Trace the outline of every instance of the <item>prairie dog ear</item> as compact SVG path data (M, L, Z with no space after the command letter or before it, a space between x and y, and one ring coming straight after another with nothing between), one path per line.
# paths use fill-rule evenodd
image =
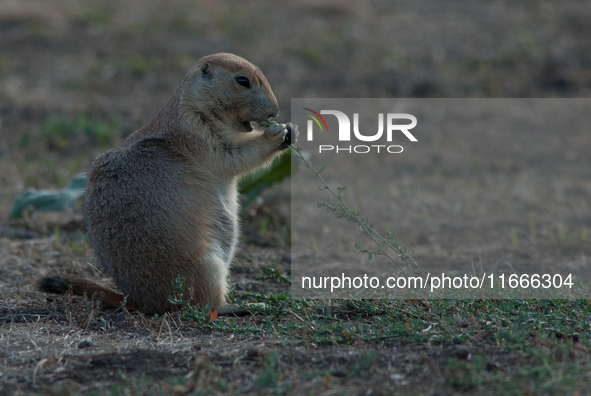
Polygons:
M208 63L205 63L201 65L200 69L202 73L204 76L210 73L210 67Z

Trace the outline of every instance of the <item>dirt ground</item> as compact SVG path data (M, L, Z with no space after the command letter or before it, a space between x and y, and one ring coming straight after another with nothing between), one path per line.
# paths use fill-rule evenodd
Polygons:
M227 50L246 58L264 70L281 106L280 122L291 120L290 98L323 97L509 98L589 97L591 90L591 3L582 1L398 1L296 1L283 4L269 1L108 0L100 3L87 0L3 0L0 4L0 345L0 395L29 394L330 394L557 394L555 385L572 373L570 365L543 378L537 366L575 364L577 375L566 385L571 395L591 394L588 362L589 328L582 326L575 337L548 330L565 347L543 359L491 336L491 320L462 314L462 305L449 308L438 318L455 318L457 327L469 329L470 337L439 343L411 338L371 342L314 343L304 336L291 339L272 332L256 335L204 331L176 314L153 318L101 309L84 299L48 298L34 290L35 281L49 272L68 272L103 279L86 241L79 207L57 214L32 213L19 220L8 219L13 202L26 188L62 188L97 155L115 145L153 116L192 64L203 55ZM591 160L591 132L583 130L561 136L531 133L515 136L515 147L501 147L504 136L470 140L468 133L451 142L434 133L414 163L404 160L391 170L400 181L390 193L399 210L394 217L397 235L414 251L417 261L466 265L475 262L588 266L591 253ZM282 273L290 274L290 185L285 183L268 190L244 213L242 242L231 275L238 292L281 293L289 288L256 279L264 265L276 263ZM236 319L238 326L261 326L270 321L281 327L306 320L296 314L286 317L251 317ZM410 302L395 313L403 328L432 303ZM490 384L513 373L517 378L494 390ZM470 366L487 380L468 380ZM548 340L536 338L533 342L544 353ZM459 145L472 155L464 158L453 150ZM415 334L425 334L432 325L428 323ZM504 201L502 191L513 195Z

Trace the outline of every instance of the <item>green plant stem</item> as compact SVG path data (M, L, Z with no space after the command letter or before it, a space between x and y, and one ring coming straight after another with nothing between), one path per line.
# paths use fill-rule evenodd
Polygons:
M403 275L406 275L402 267L401 263L389 254L382 248L382 243L394 251L401 260L406 263L419 269L425 273L429 273L425 269L418 265L412 256L408 253L406 248L397 241L387 229L387 238L383 237L375 231L375 228L371 227L367 218L360 218L361 213L356 213L350 209L344 201L342 192L346 187L337 186L338 193L333 190L319 174L325 169L322 167L317 171L312 166L304 157L301 152L301 146L297 145L292 147L293 152L296 153L296 157L303 161L306 167L310 169L315 175L325 186L319 188L322 190L327 190L339 201L336 205L330 202L328 198L323 201L318 202L318 207L324 207L336 213L338 217L346 217L347 220L356 223L361 229L367 233L370 238L377 245L378 250L372 251L358 247L361 253L367 253L371 259L371 255L383 255L396 265Z

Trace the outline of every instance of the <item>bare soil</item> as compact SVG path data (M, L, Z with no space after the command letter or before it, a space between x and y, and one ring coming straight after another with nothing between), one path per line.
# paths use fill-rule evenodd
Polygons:
M278 121L290 121L290 99L300 97L588 97L591 91L591 2L568 0L558 2L464 1L302 1L288 2L112 0L102 2L65 0L28 1L4 0L0 4L0 340L0 395L51 394L420 394L431 395L500 393L509 394L551 394L567 369L548 379L535 377L539 360L484 331L488 324L463 315L460 305L449 312L459 327L470 328L470 337L436 344L408 339L316 345L299 336L290 341L273 333L254 336L206 332L177 314L151 317L102 309L93 302L76 298L46 296L35 291L34 283L45 274L64 271L104 280L85 238L79 207L58 214L28 213L21 221L7 218L15 198L27 188L62 188L98 154L122 141L156 112L192 64L206 54L225 51L240 54L264 70L282 107ZM465 149L478 151L471 169L452 147L435 136L419 162L401 164L392 170L401 178L399 199L417 192L419 199L397 213L398 234L420 261L470 263L478 260L557 263L571 262L588 268L591 240L590 132L583 131L562 142L560 136L540 135L516 136L517 147L490 151L487 139L455 142ZM290 274L290 190L287 182L268 190L243 215L244 236L231 274L237 292L254 291L270 294L289 290L286 286L256 280L264 266L275 262L283 273ZM576 337L559 336L564 349L552 350L546 363L573 364L581 374L567 386L578 395L591 394L588 373L589 328ZM469 224L447 218L441 213L454 213L468 220L500 210L520 214L518 222L501 221ZM475 355L484 357L477 370L492 379L515 375L506 388L491 388L469 380ZM511 208L485 196L486 188L514 191L517 204L528 203L533 207ZM272 320L286 326L302 318L289 315L269 318L257 316L234 319L239 326ZM530 208L538 214L535 237L530 229ZM401 308L400 322L410 321L414 314ZM545 352L548 340L535 338L532 342ZM78 117L86 132L65 123ZM429 311L429 304L413 301L408 306ZM457 196L457 192L470 190L472 196ZM519 242L511 236L513 226ZM527 156L518 155L526 147Z

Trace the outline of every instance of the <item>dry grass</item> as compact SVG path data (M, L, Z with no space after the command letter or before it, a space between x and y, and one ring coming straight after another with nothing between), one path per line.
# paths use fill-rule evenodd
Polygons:
M271 1L91 1L57 0L33 1L3 0L0 5L0 394L322 394L590 394L588 357L589 345L589 306L585 302L534 301L328 302L306 306L285 298L264 315L235 319L233 328L221 321L219 330L208 332L177 314L155 317L104 310L93 301L64 297L49 299L33 290L35 281L48 272L71 272L103 280L83 235L79 209L54 215L31 214L24 220L7 220L13 200L26 188L63 188L75 174L84 171L93 157L125 138L158 110L193 62L203 55L223 51L235 52L263 68L282 107L279 121L291 120L290 97L588 97L591 91L591 6L583 1L435 3L422 1L382 2L298 1L280 5ZM396 169L400 180L390 191L394 200L404 200L398 232L423 261L445 260L466 263L482 258L551 264L564 261L589 266L589 134L568 135L567 150L551 149L562 136L520 136L515 147L494 146L497 157L487 157L490 141L464 138L450 143L435 132L420 164L400 163ZM290 272L288 187L282 185L266 192L263 203L252 206L245 217L245 237L232 274L239 298L255 291L281 298L288 287L256 280L262 266L276 262L284 273ZM442 214L454 211L458 219L472 220L482 214L519 214L518 222L450 224ZM449 145L475 151L472 174L466 175L465 162ZM550 171L560 168L570 179L545 179L531 169L539 166ZM487 188L509 192L511 205L499 198L485 200ZM533 233L528 208L538 211ZM532 157L519 157L519 147L532 149ZM465 175L479 180L467 184ZM52 135L51 125L62 126Z

